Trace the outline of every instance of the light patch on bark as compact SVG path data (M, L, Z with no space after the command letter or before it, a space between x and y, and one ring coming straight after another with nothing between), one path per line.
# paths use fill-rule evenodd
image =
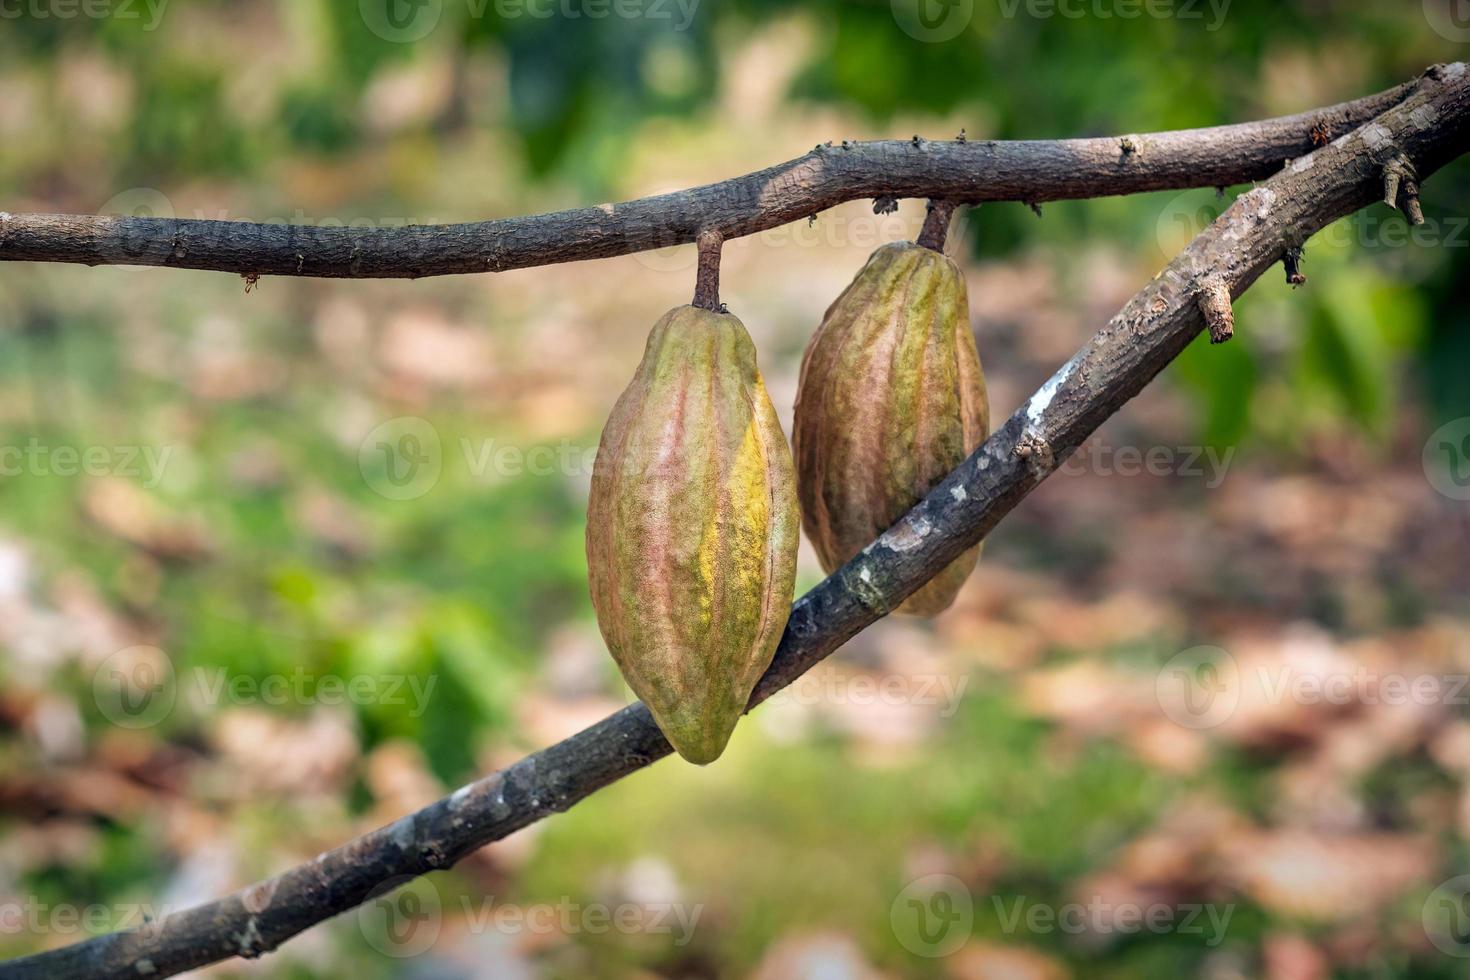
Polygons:
M1078 357L1074 356L1056 372L1028 402L1026 412L1028 430L1039 426L1045 413L1050 406L1057 393L1076 368Z
M242 896L242 904L246 910L254 914L262 912L269 907L279 883L279 879L273 878L256 884L247 889Z
M1255 213L1258 220L1266 220L1276 200L1276 193L1268 187L1262 187L1251 193L1259 203L1255 205Z
M1361 131L1364 142L1370 147L1379 148L1393 141L1392 132L1381 124L1375 123L1365 126Z
M236 933L231 936L236 942L239 955L244 958L253 958L259 955L259 945L262 941L256 916L251 915L247 921L245 931L241 933Z
M906 518L885 533L881 539L886 548L898 552L905 552L920 546L932 529L930 522L922 516Z
M1426 130L1434 127L1439 122L1439 114L1432 106L1424 105L1416 108L1408 114L1410 122L1417 130Z

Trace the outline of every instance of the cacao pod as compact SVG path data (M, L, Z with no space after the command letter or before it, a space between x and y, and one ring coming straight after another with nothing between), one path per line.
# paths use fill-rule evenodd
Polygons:
M712 762L723 750L759 679L769 665L783 631L793 599L799 524L792 456L757 367L754 343L736 316L684 305L665 315L653 329L633 381L619 399L603 431L591 483L586 542L591 595L601 632L623 675L681 757L698 764Z
M795 411L793 438L803 523L824 568L831 573L890 527L985 440L990 422L984 377L970 328L966 286L959 268L941 252L902 241L880 247L827 311L804 356ZM932 616L948 608L979 558L977 544L901 604L897 612Z

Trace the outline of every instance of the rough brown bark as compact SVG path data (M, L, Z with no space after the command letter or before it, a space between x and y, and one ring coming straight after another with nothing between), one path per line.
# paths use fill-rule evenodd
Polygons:
M1215 277L1234 298L1322 226L1384 197L1384 167L1398 154L1411 161L1420 180L1470 148L1470 77L1462 63L1433 71L1405 100L1333 143L1297 159L1261 186L1242 196L1144 288L985 443L907 515L858 556L796 602L775 660L753 694L753 708L887 612L986 534L1115 411L1145 386L1204 326L1198 283ZM532 823L669 754L670 750L642 704L634 704L553 746L302 866L207 905L164 916L151 925L0 965L0 978L164 977L234 956L257 957L307 928L362 903L386 884L449 866L470 852Z

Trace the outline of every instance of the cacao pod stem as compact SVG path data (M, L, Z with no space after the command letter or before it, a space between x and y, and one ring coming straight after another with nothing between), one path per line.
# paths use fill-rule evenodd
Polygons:
M956 201L931 200L928 204L928 208L925 221L920 233L916 240L916 244L943 253L951 219L957 207Z
M700 232L697 238L698 260L696 285L692 305L699 308L715 312L720 312L719 287L720 264L723 234L715 229L707 229Z

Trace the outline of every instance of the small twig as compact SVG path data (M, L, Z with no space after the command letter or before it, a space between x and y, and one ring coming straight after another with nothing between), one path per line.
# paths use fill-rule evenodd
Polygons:
M1212 345L1228 341L1234 335L1234 321L1229 288L1223 278L1218 275L1209 275L1198 281L1196 292L1196 300L1205 318Z
M720 263L723 234L715 229L707 229L700 232L697 238L698 257L697 276L693 305L704 309L718 312L722 308L719 297Z
M1307 283L1307 278L1300 270L1300 265L1305 262L1304 250L1299 244L1286 249L1283 258L1286 280L1289 285L1297 287Z
M943 253L950 223L957 206L955 201L930 201L923 226L917 238L917 244L938 252Z
M1392 208L1397 208L1397 204L1401 181L1404 175L1403 167L1396 159L1385 165L1383 175L1385 192L1383 202Z
M1420 225L1425 222L1419 198L1418 175L1413 163L1402 154L1398 154L1386 163L1383 170L1384 190L1384 202L1391 207L1398 207L1398 201L1402 198L1404 213L1411 224Z
M1404 202L1404 211L1411 225L1422 225L1425 221L1419 197L1419 186L1416 179L1404 179L1402 190Z

